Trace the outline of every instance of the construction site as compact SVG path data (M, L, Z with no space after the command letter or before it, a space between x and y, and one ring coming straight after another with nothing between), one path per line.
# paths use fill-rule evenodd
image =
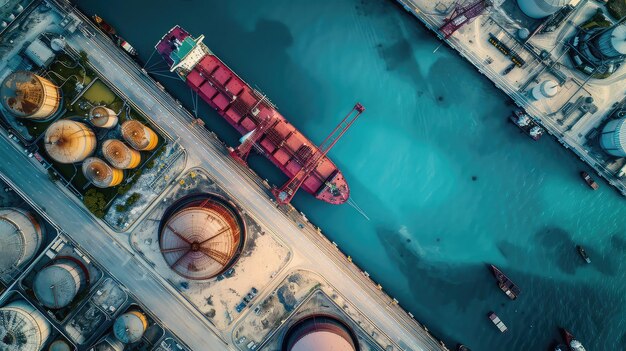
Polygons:
M626 86L623 79L623 62L626 57L626 25L605 2L582 0L492 0L442 1L399 0L406 10L414 15L440 38L457 51L510 97L532 120L528 123L536 123L595 170L621 193L626 196L626 156L622 125Z

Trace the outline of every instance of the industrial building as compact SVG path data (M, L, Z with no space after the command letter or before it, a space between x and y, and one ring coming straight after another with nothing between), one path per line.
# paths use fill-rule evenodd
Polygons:
M626 118L622 118L609 121L603 129L600 138L600 143L603 149L610 155L618 157L626 157Z
M27 302L23 300L18 300L10 303L5 306L0 308L0 350L5 351L40 351L50 335L51 327L49 323L40 312Z
M101 188L106 188L116 186L122 182L124 175L122 170L112 167L104 161L96 157L90 157L85 159L82 165L82 171L86 179L95 186Z
M136 150L129 147L120 140L112 139L108 139L102 145L102 152L106 160L114 167L120 169L130 169L135 168L141 163L141 154Z
M137 342L143 337L148 325L147 317L142 313L138 311L130 311L119 316L116 320L113 327L113 332L116 338L121 342L125 344L129 344Z
M84 123L64 119L55 122L49 126L45 133L44 139L45 149L52 159L60 163L67 164L81 162L92 154L95 150L97 141L94 132Z
M39 67L47 67L54 60L55 56L54 52L44 43L39 39L35 39L32 43L28 45L24 51L24 53L33 63Z
M289 329L283 340L282 347L282 351L300 351L323 350L348 351L359 351L359 345L358 340L350 328L338 319L334 317L326 315L315 315L300 320Z
M518 5L523 12L528 16L532 18L538 19L546 17L551 15L555 13L565 6L571 4L575 0L517 0Z
M68 306L73 300L80 290L88 284L88 270L77 260L69 257L55 260L54 263L44 268L36 274L34 281L33 288L34 293L38 301L47 308L58 309Z
M140 122L134 120L130 120L122 123L122 135L126 142L133 148L140 151L147 151L152 150L158 145L158 137L154 131Z
M0 277L11 274L15 269L20 268L31 260L40 248L43 240L43 233L41 227L35 218L27 212L16 208L4 208L0 210Z
M200 194L183 198L169 208L161 222L159 232L160 250L167 264L178 274L189 279L199 280L210 279L222 273L236 262L244 242L245 236L245 225L243 219L234 206L220 196L211 194Z
M17 71L10 74L4 81L0 89L0 93L3 107L9 112L16 117L35 120L43 120L47 119L56 113L60 106L61 94L61 90L50 81L31 72L25 71Z
M576 67L587 74L597 78L605 78L611 75L622 65L626 55L626 24L621 23L608 27L594 27L588 30L581 30L571 39L570 44L574 50L570 50L569 53Z
M89 113L89 120L95 127L108 129L112 128L116 126L118 122L118 117L116 113L112 110L104 106L96 106L91 109Z

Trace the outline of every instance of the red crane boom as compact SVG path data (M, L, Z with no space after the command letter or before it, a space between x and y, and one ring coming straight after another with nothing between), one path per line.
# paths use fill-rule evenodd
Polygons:
M326 138L306 161L301 169L279 189L275 187L272 191L279 204L288 204L292 199L307 177L313 172L328 153L337 142L366 109L358 102L353 108Z

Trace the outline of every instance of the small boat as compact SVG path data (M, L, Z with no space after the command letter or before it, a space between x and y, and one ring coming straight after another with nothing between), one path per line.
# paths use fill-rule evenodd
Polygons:
M560 328L563 336L570 351L586 351L586 350L582 344L577 340L575 338L569 331L563 328Z
M457 346L456 351L470 351L472 350L468 347L462 344L457 344Z
M583 171L580 174L583 179L587 184L590 187L594 190L596 190L600 187L599 186L595 181L587 172Z
M121 37L117 36L117 42L118 46L119 46L130 55L133 56L137 56L138 54L137 50Z
M522 110L513 110L513 112L509 117L511 121L535 141L540 139L544 132L544 129L537 124L531 117Z
M93 15L92 17L94 22L101 30L110 35L116 35L116 30L109 24L100 17L97 15Z
M507 331L508 329L506 326L494 312L489 312L488 315L489 318L496 327L503 333Z
M114 27L113 27L102 18L97 15L93 15L92 18L95 24L106 34L121 48L127 53L131 56L135 57L139 54L136 49L125 40L118 35Z
M569 351L567 346L563 344L559 344L554 347L554 351Z
M592 262L591 261L586 251L581 245L577 245L576 247L578 252L580 255L588 264Z
M521 292L517 285L516 285L499 269L495 266L490 264L489 267L497 281L499 287L510 299L515 300Z

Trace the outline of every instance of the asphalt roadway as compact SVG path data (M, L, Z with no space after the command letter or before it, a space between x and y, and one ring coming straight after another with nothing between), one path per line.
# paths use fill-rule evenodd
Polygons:
M438 342L409 318L405 313L395 306L390 306L389 298L383 298L374 285L326 240L321 240L319 233L309 228L301 229L271 202L268 194L229 157L220 143L209 137L202 127L192 124L193 117L178 105L171 96L161 90L120 50L113 48L110 40L91 29L96 34L89 39L79 32L66 38L73 47L87 52L91 64L130 100L154 120L157 125L171 135L180 137L178 142L188 153L187 168L201 167L207 170L236 200L249 214L275 233L290 247L301 263L297 268L306 269L319 273L355 307L395 343L396 348L404 350L443 350ZM144 262L122 246L114 242L113 238L128 240L126 235L116 233L91 215L71 195L49 180L42 167L6 138L0 138L0 172L10 177L15 186L25 193L31 200L45 210L48 217L142 301L169 329L194 350L215 350L236 349L229 335L220 335L207 320Z

